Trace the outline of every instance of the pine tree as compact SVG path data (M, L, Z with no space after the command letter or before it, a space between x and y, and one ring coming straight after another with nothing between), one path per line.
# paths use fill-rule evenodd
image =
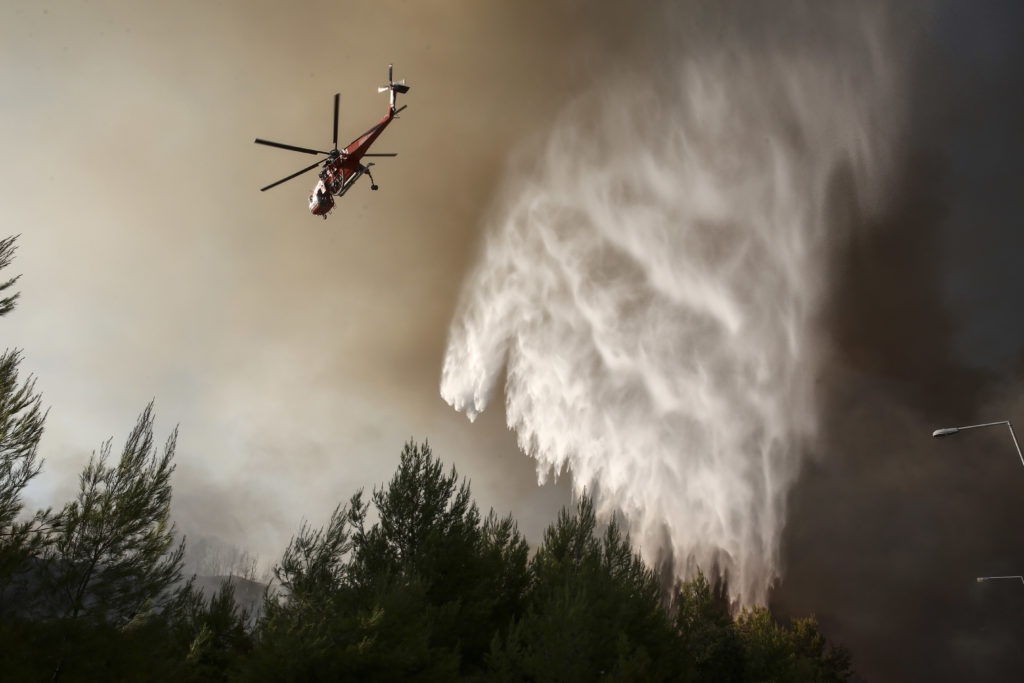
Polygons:
M79 619L118 626L126 624L146 612L154 612L170 600L172 587L180 581L184 539L174 548L175 526L170 522L171 484L177 429L168 438L161 454L153 442L153 406L151 402L144 410L130 434L117 465L108 464L111 451L111 440L103 444L98 455L94 453L81 475L77 498L62 509L58 515L59 527L51 533L46 547L43 589L48 614L56 618Z
M680 639L681 649L690 680L701 681L718 681L725 683L744 680L744 650L740 634L729 610L729 604L724 584L720 583L713 587L699 570L695 579L678 585L674 598L674 623Z
M371 570L378 590L397 583L412 581L423 588L422 611L429 619L429 643L432 651L457 652L462 673L481 672L492 635L505 629L518 612L527 580L526 565L527 547L511 517L499 518L492 512L482 521L467 481L460 480L454 466L446 473L440 460L434 456L428 443L420 445L409 443L404 447L397 472L387 487L375 490L372 498L380 519L357 550L356 558L362 569Z
M762 606L743 610L736 622L744 644L746 665L746 680L767 680L798 683L810 682L833 683L850 680L854 674L849 653L842 647L828 642L821 633L814 617L794 620L788 627L775 621L768 610Z
M18 368L21 358L20 352L9 350L0 355L0 590L7 586L25 566L30 556L38 550L40 538L37 532L47 522L45 513L38 514L30 521L19 521L23 506L21 494L26 485L39 473L42 463L38 456L38 445L43 431L45 416L40 405L41 397L34 391L34 381L30 378L19 385Z
M42 463L38 456L38 447L43 431L46 416L41 407L41 397L36 391L33 377L19 383L18 371L22 357L20 351L7 349L0 357L0 616L10 611L24 608L23 597L26 589L24 573L29 565L30 558L39 550L41 538L38 532L48 523L48 515L43 511L30 520L19 520L23 507L21 494L26 485L39 473ZM13 258L15 236L0 240L0 270L8 266ZM15 292L0 299L0 317L11 312L19 295ZM19 278L15 277L0 284L0 293L6 292Z
M246 673L253 680L332 680L343 676L354 680L450 680L483 672L484 656L493 635L503 632L520 610L526 580L527 547L511 517L500 518L492 512L482 522L468 485L453 468L446 472L427 444L408 444L404 447L397 472L387 485L374 490L369 503L358 492L346 506L337 508L325 528L315 529L304 523L275 571L282 593L268 598L258 632L256 651ZM366 522L371 501L379 520L368 528Z
M657 577L633 551L617 520L613 519L599 538L592 500L584 495L572 512L563 508L556 521L545 532L544 541L530 564L531 583L526 600L525 614L516 622L505 640L493 639L488 661L491 675L501 680L567 681L620 680L670 680L676 668L675 636L661 602Z

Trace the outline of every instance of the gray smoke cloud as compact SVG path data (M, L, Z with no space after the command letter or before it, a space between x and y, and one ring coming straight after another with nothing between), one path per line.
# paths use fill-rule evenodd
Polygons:
M525 146L509 173L450 332L440 386L442 398L472 419L485 409L503 379L507 418L521 449L535 459L541 483L552 472L570 471L576 493L594 491L601 512L624 511L641 550L652 561L666 540L681 577L719 566L737 604L763 603L781 570L779 548L787 497L818 426L815 385L821 347L818 323L830 246L858 225L835 206L837 185L849 195L856 211L870 215L883 200L902 123L899 61L886 37L887 18L872 5L822 10L802 6L795 19L736 8L702 19L701 36L680 36L687 49L670 51L659 68L616 73L569 105L549 133Z
M935 428L1008 419L1021 423L1024 334L1018 300L1024 284L1019 262L1024 245L1020 224L1024 201L1019 190L1024 173L1024 93L1017 85L1024 77L1024 6L1001 0L977 3L939 2L921 4L928 12L903 33L916 42L906 97L909 109L906 141L884 215L833 256L825 327L829 338L821 379L820 460L807 464L791 495L789 520L783 536L784 580L769 600L780 614L817 614L828 634L851 647L858 671L868 680L1015 681L1024 665L1024 627L1020 620L1024 599L1019 582L976 582L977 576L1021 574L1024 552L1017 541L1024 509L1024 473L1006 428L974 430L945 440L930 438Z
M206 537L275 561L303 518L318 522L357 488L388 481L404 440L428 437L436 452L471 480L477 502L515 515L533 546L568 496L571 473L554 486L536 487L535 461L520 455L499 398L470 426L435 393L453 317L460 325L474 290L456 304L466 273L500 235L527 186L550 206L579 204L548 189L579 186L554 174L587 167L594 186L653 217L668 210L639 204L664 195L635 161L672 168L660 146L679 147L675 124L702 72L740 80L705 84L748 108L727 113L774 134L787 119L781 158L793 160L801 135L839 123L809 111L793 116L793 87L809 79L829 94L865 93L848 118L898 143L886 150L871 137L858 158L889 174L887 197L851 162L826 180L805 173L808 206L824 203L826 235L800 237L823 254L796 298L804 364L819 370L812 386L801 363L770 365L769 377L792 376L817 416L812 423L786 417L787 465L802 469L785 497L752 488L770 514L786 515L777 567L783 579L767 598L778 614L817 614L827 634L849 646L866 680L1014 680L1022 669L1024 593L1012 584L976 584L975 575L1020 573L1021 467L1004 430L980 430L941 442L928 436L936 426L1020 418L1024 324L1020 311L1024 157L1024 6L1014 0L858 3L819 0L474 2L276 3L141 3L113 0L102 7L9 0L0 7L0 75L4 106L0 199L9 233L22 233L14 269L24 298L5 322L5 345L21 347L51 410L41 451L47 460L32 505L59 505L74 495L76 477L92 449L111 435L118 444L147 400L156 397L159 435L181 423L174 515L190 543ZM342 92L342 139L380 118L383 103L376 90L388 62L413 85L407 112L379 144L402 156L374 169L382 191L349 193L342 210L324 224L305 213L305 177L261 195L257 189L303 165L291 153L252 145L254 136L318 148L329 134L331 94ZM633 257L592 229L604 269L574 271L655 294ZM628 323L651 319L655 305L718 325L712 313L588 290L588 297L620 303ZM558 134L575 131L574 156L546 161L545 143L565 148L552 123L569 100ZM760 259L764 288L781 275L780 244L769 240ZM688 131L704 158L710 146L697 132L735 131L735 123L703 121ZM662 421L638 371L626 383L660 428ZM694 231L689 239L725 267L733 243L705 241ZM344 40L310 40L311 17L344 33ZM510 149L518 143L522 158L493 202ZM770 329L768 315L740 307L745 326ZM598 353L573 336L557 352ZM553 242L581 242L567 219ZM708 339L701 346L716 359L730 347ZM768 414L741 401L729 416ZM674 241L643 268L680 251ZM503 390L502 370L491 374L492 395ZM643 352L661 362L656 334ZM615 384L575 376L610 394ZM640 418L623 413L620 437ZM695 456L693 444L679 443L678 458ZM789 77L779 71L782 59L800 67ZM743 134L754 155L767 147Z

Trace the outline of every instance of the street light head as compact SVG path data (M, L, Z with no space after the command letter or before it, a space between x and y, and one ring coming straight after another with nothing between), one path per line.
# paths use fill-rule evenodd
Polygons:
M977 579L976 579L978 583L981 583L986 581L986 578L984 577L977 577Z
M945 428L937 429L933 431L932 436L937 438L955 434L961 429L957 427L953 427L951 428Z

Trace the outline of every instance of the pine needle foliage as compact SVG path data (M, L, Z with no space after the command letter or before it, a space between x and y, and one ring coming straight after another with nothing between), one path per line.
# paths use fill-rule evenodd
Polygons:
M0 355L0 592L23 569L29 556L39 549L40 539L37 531L46 521L47 515L43 511L30 520L19 520L23 507L21 494L26 485L40 472L42 462L38 455L38 445L43 432L46 416L41 407L41 396L35 392L35 383L33 377L19 384L18 369L22 354L16 350L9 350Z
M167 601L171 587L181 579L184 539L174 548L175 526L170 522L171 478L177 435L176 428L167 440L161 453L153 441L153 406L151 402L143 411L128 438L117 464L109 464L112 444L109 440L90 459L80 476L78 497L60 511L59 527L53 532L46 550L44 584L51 616L119 625L126 624L148 610L154 610Z
M19 367L22 360L22 351L7 349L0 356L0 614L11 608L8 592L24 594L25 585L11 586L25 570L30 557L38 551L42 540L39 531L48 521L48 511L41 511L29 520L19 520L23 507L21 495L28 483L40 472L42 462L38 455L38 446L43 432L46 415L41 406L41 397L35 390L35 381L32 376L23 382L19 382ZM16 235L0 240L0 271L10 265L14 255ZM0 299L0 317L13 310L19 294L15 293ZM0 283L0 293L7 292L17 282L18 276Z
M20 295L18 292L12 293L7 293L15 284L20 279L19 275L0 283L0 317L4 316L13 310ZM16 241L18 236L9 236L0 240L0 270L4 269L12 262L16 248Z

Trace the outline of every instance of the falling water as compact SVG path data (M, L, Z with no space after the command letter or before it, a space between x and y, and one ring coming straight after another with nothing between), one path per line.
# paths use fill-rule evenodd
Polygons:
M779 546L787 497L816 429L814 382L822 344L815 324L828 280L827 255L834 238L859 227L848 215L868 211L882 201L898 120L892 63L872 15L847 12L824 27L807 21L806 36L765 34L751 44L739 30L685 51L658 70L622 74L570 103L549 134L514 160L451 328L441 381L442 398L471 419L482 412L503 377L508 422L524 452L536 459L539 479L567 470L577 491L594 490L601 512L623 511L635 539L649 560L660 550L671 550L680 577L715 567L726 574L736 604L760 603L780 573ZM836 194L841 190L858 209L838 212Z

